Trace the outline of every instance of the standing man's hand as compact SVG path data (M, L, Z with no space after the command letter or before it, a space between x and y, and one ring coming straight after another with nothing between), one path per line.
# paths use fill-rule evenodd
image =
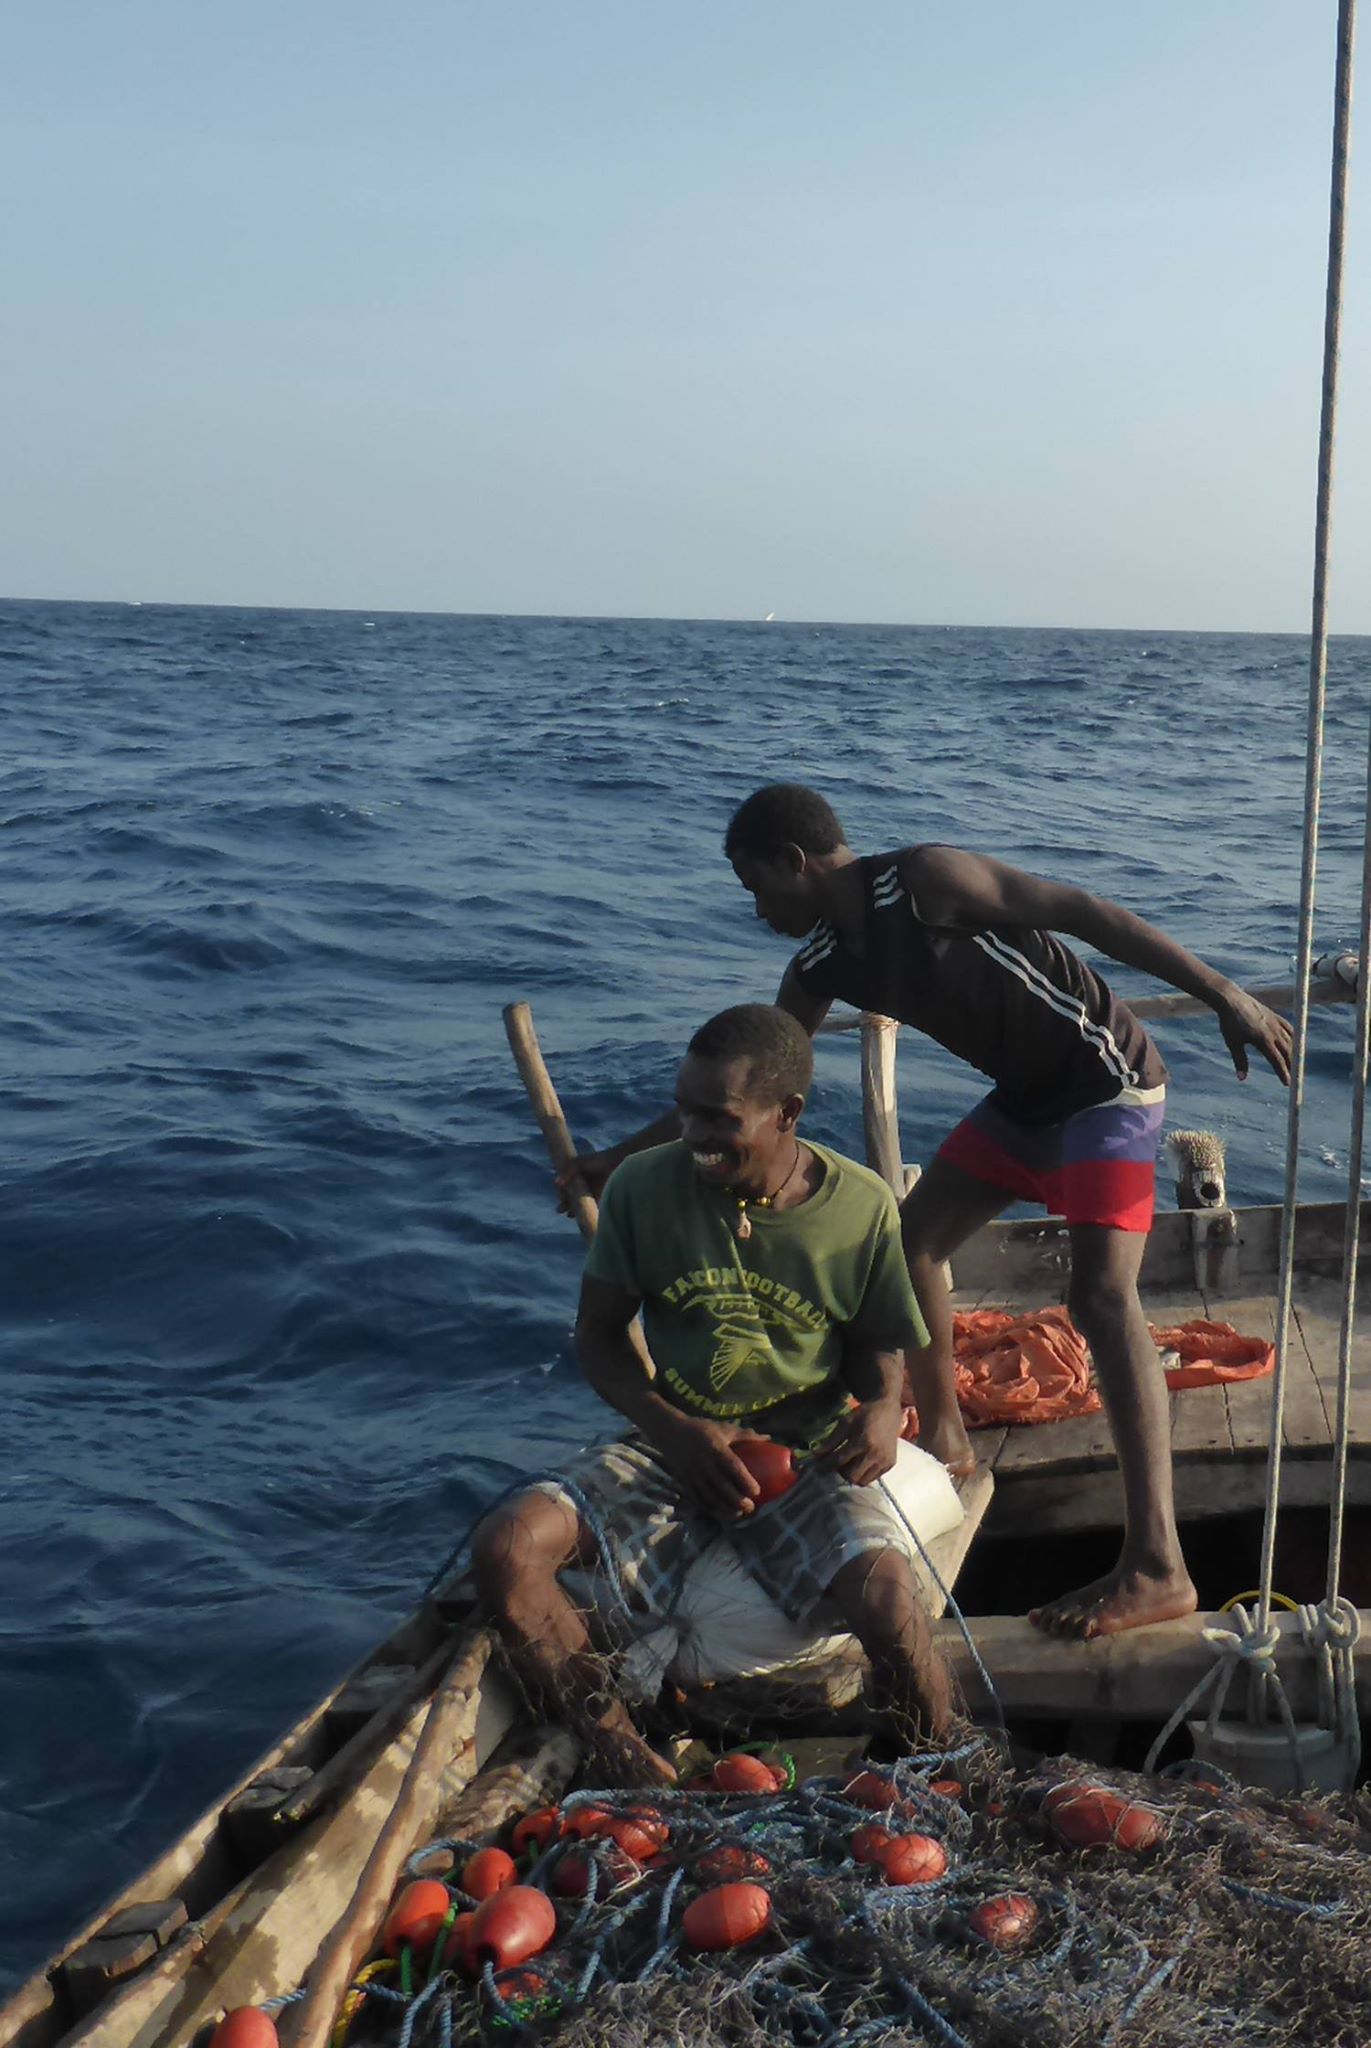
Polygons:
M1220 1030L1232 1057L1238 1078L1246 1080L1249 1072L1248 1046L1260 1051L1282 1082L1288 1086L1291 1072L1293 1033L1290 1022L1271 1010L1241 989L1234 987L1216 1007Z
M675 1413L638 1424L682 1487L712 1517L727 1523L752 1512L760 1489L757 1481L732 1451L732 1443L738 1429L708 1419Z
M904 1410L899 1398L882 1397L859 1405L846 1416L821 1454L819 1462L826 1464L850 1483L859 1486L872 1484L894 1467L904 1419Z
M624 1156L616 1146L602 1151L581 1154L553 1177L558 1191L558 1209L560 1213L568 1213L570 1206L569 1197L573 1183L579 1178L590 1195L598 1200L610 1175Z

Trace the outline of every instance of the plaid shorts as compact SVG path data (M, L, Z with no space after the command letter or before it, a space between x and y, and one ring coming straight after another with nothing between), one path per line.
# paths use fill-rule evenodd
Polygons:
M586 1496L603 1531L630 1608L645 1616L669 1619L691 1567L713 1544L726 1544L765 1593L797 1625L837 1618L822 1611L828 1589L843 1566L866 1552L896 1550L918 1567L917 1548L899 1510L880 1485L854 1486L827 1467L809 1463L786 1494L726 1526L695 1509L646 1439L636 1434L579 1454L564 1467L566 1479ZM549 1480L536 1488L581 1509L574 1497Z

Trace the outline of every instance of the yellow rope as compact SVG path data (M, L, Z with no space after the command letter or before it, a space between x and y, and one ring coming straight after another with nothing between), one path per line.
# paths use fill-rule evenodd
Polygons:
M342 2048L351 2024L365 2000L365 1986L379 1976L394 1972L398 1966L392 1959L380 1959L362 1968L354 1980L345 1997L331 2036L331 2048Z

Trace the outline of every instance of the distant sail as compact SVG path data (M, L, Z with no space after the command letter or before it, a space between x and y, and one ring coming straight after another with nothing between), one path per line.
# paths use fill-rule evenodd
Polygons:
M776 619L776 615L773 610L765 615L764 622L772 622Z

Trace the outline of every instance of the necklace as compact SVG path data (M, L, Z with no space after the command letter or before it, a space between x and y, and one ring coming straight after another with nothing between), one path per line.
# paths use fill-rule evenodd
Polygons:
M735 1227L737 1238L745 1243L752 1236L753 1227L752 1222L747 1212L750 1201L760 1208L772 1208L793 1177L800 1163L801 1150L798 1139L795 1143L795 1155L790 1168L784 1178L773 1192L750 1198L742 1195L734 1195L739 1214Z

